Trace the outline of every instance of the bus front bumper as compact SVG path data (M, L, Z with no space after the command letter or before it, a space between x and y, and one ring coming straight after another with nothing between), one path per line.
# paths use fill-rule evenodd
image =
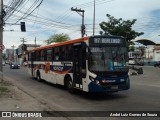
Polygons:
M89 92L98 92L105 93L109 92L107 93L112 92L116 92L130 89L130 85L129 82L121 84L115 85L100 85L93 82L92 81L89 85Z

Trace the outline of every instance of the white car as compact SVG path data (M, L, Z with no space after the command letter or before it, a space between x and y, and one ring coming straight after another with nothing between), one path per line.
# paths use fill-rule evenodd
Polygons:
M135 65L135 61L134 58L129 58L129 62L128 60L129 65Z

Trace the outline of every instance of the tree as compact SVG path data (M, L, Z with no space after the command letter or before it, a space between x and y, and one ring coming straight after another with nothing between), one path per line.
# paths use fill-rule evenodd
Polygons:
M135 46L134 45L130 45L129 47L129 51L134 51L135 50Z
M105 16L107 16L109 20L108 22L104 22L104 21L100 23L100 26L103 31L100 31L101 34L109 35L113 35L122 36L126 38L127 42L129 42L139 36L145 34L142 32L136 32L136 31L132 29L132 27L135 23L136 21L136 19L130 20L122 20L122 18L117 19L112 16L108 14Z
M55 34L49 37L49 39L44 42L47 44L54 43L67 41L68 40L70 39L68 35L66 34L60 33L62 34Z

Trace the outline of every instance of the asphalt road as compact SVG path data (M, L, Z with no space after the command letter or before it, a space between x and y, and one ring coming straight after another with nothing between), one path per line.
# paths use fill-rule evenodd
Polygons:
M44 104L48 105L51 109L51 110L70 111L160 111L160 68L156 68L152 66L143 66L143 68L144 74L142 75L130 76L131 88L131 89L127 91L123 91L116 93L112 94L100 95L93 95L86 93L77 91L76 94L71 94L64 88L62 86L54 85L44 82L39 82L34 79L30 77L26 70L26 68L16 69L9 69L9 65L5 65L7 66L4 66L4 78L12 80L14 83L16 85L25 92L31 96L35 98Z

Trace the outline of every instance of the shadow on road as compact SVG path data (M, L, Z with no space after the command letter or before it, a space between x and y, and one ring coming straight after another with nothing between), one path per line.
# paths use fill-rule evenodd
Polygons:
M115 99L123 99L127 97L127 95L123 94L119 93L121 92L109 93L90 93L78 90L75 90L75 92L70 94L72 96L80 97L85 99L92 100L110 100L108 101ZM65 91L63 92L68 92L67 88L61 85L54 84L47 82L43 80L44 81L40 81L43 83L56 88Z
M99 93L89 93L81 91L78 91L78 89L75 95L81 97L85 98L84 99L100 101L103 101L110 100L108 101L116 99L117 100L118 99L122 99L127 97L127 96L117 93L105 93L107 94Z

